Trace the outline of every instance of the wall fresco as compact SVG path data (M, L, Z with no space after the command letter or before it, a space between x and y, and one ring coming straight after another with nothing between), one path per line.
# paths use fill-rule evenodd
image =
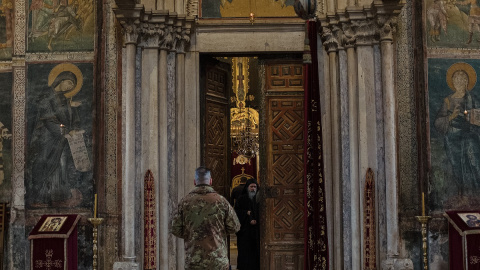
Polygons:
M428 89L431 157L431 177L429 185L430 195L429 208L435 212L451 209L467 209L473 205L480 203L478 195L480 187L480 99L480 85L477 81L477 70L480 70L480 60L444 59L428 59Z
M12 73L0 73L0 95L1 99L0 100L0 201L5 202L11 201L12 184L11 180L12 168Z
M27 52L34 52L71 51L86 51L93 50L94 44L94 32L95 16L93 0L31 0L28 11L28 46Z
M14 0L0 0L0 60L8 60L12 58L13 39L13 33L14 11Z
M251 1L229 0L203 0L201 3L201 18L233 18L237 17L242 18L249 18L251 12L255 13L255 17L296 17L293 5L295 1L293 0L263 0Z
M27 125L26 200L27 206L31 208L62 207L91 207L93 194L92 154L93 74L93 65L89 63L63 63L59 64L32 64L27 67Z
M426 26L425 32L427 36L426 41L428 47L469 48L480 48L480 35L478 26L477 26L480 14L480 7L477 6L477 0L466 0L462 1L448 0L425 0Z

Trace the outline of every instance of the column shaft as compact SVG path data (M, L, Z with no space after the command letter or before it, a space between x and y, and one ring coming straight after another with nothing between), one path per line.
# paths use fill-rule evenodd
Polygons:
M159 73L159 86L158 115L159 127L158 131L159 145L159 185L158 183L159 190L158 219L159 237L158 242L159 260L158 269L168 269L168 222L169 218L168 207L168 117L167 108L168 104L167 99L168 84L167 55L167 49L161 49L160 53L158 69Z
M136 45L132 43L128 43L125 48L126 54L125 97L123 101L126 105L125 132L125 161L122 185L123 193L122 199L123 209L123 231L124 247L123 256L126 261L135 261L135 177L135 67Z
M359 163L358 168L358 197L357 208L359 215L358 219L361 233L357 236L360 241L359 246L360 247L357 251L361 263L363 259L363 247L362 226L364 206L363 208L364 196L363 192L365 184L365 177L367 169L371 167L375 174L377 171L377 165L376 124L376 113L375 92L374 75L375 73L373 48L370 44L357 47L357 64L358 86L358 156Z
M386 197L388 198L386 202L387 209L386 213L387 217L387 248L388 256L394 256L398 255L399 241L398 216L397 193L397 165L396 128L396 102L394 88L394 78L393 45L390 39L381 42L382 88L383 86L384 116L385 158L386 190Z
M361 225L362 223L360 217L360 179L358 169L359 158L358 157L358 107L357 74L357 60L354 46L347 48L347 63L348 89L349 101L348 106L349 110L349 131L350 173L351 197L351 207L352 251L351 255L352 269L361 269L361 253L359 252L361 249Z
M186 157L185 148L185 53L178 53L176 56L176 106L177 122L176 126L177 142L177 190L178 202L185 196L186 177L185 167L178 164L185 164L185 155ZM184 248L184 243L183 239L177 238L177 269L184 269L185 267L184 263L185 259Z
M331 158L332 162L331 165L333 190L334 224L342 224L342 209L341 204L342 200L341 187L341 151L340 140L341 136L340 125L340 105L338 58L337 51L330 51L329 56L330 84L330 103L331 103L329 112L331 119ZM344 263L342 248L342 226L333 226L334 236L334 257L335 267L340 269L343 268L343 261Z

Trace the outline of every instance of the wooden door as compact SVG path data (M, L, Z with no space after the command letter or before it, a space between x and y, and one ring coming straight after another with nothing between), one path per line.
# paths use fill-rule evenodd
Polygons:
M229 117L230 113L228 100L229 96L229 79L230 65L216 60L212 58L206 58L201 61L205 64L202 73L202 79L201 83L203 87L204 99L202 109L204 117L203 132L203 151L202 156L203 164L212 171L213 187L218 193L229 199L230 182L229 165Z
M300 62L295 63L279 64L266 64L266 127L267 131L266 142L267 176L266 174L264 210L265 215L262 242L262 253L264 254L262 262L262 269L280 270L303 269L304 239L303 197L304 198L303 174L304 130L303 66Z

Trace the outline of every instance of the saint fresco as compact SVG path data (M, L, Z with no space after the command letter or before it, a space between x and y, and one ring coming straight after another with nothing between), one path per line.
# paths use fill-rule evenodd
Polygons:
M466 60L452 59L428 59L428 88L431 160L430 188L430 196L436 204L431 206L435 210L463 207L467 207L480 201L477 195L480 189L480 102L478 98L480 93L480 85L477 81L478 75L476 71L480 69L480 61L470 59Z
M94 36L95 12L93 0L31 0L28 11L29 16L28 33L28 52L35 52L72 51L86 51L93 50L94 42Z
M26 171L27 205L33 208L54 207L75 207L91 205L89 198L93 196L92 185L93 178L92 169L92 119L93 109L92 105L93 91L93 65L88 63L75 64L69 63L59 64L41 64L29 65L27 71L28 77L27 98L27 150Z
M254 17L296 17L293 5L294 5L295 0L261 0L251 1L229 0L201 0L201 18L250 18L250 13L254 13Z
M14 11L14 0L0 0L0 60L8 60L12 58L13 40L13 33Z
M427 0L425 2L427 47L440 47L459 48L463 47L470 48L480 48L480 34L479 30L480 16L480 3L477 3L478 0Z
M11 179L12 171L12 72L0 73L0 95L1 99L0 100L0 198L10 198L12 189Z

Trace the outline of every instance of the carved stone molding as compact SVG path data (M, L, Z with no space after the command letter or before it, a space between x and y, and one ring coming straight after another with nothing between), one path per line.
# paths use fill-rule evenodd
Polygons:
M317 17L323 27L320 34L327 44L324 44L327 50L332 50L335 46L332 42L333 40L331 35L335 36L338 47L346 47L367 45L367 46L378 42L379 38L382 41L391 41L396 31L397 22L397 18L405 2L404 0L394 0L392 1L373 1L370 6L358 7L348 7L343 11L338 11L337 13L325 15L317 10ZM336 25L342 30L337 32Z
M125 9L113 8L117 18L123 28L125 40L125 44L138 44L143 47L158 47L164 50L184 52L186 47L190 40L194 19L192 16L180 15L174 12L162 11L155 11L145 12L143 5L136 5L135 8Z
M26 95L25 91L26 81L26 71L24 67L18 67L13 69L13 78L14 82L13 93L13 144L13 160L12 179L13 207L24 208L24 196L25 192L24 181L25 151L25 113Z
M188 16L197 17L198 19L199 11L199 0L188 0L186 7L187 14Z
M15 0L15 15L14 38L14 44L13 53L18 56L25 54L26 46L25 48L26 42L25 38L26 28L26 0Z
M414 270L413 263L410 259L402 259L390 258L385 260L384 260L381 265L381 269L384 270Z
M67 53L27 53L25 57L26 62L45 61L93 61L94 59L94 52L69 52Z

